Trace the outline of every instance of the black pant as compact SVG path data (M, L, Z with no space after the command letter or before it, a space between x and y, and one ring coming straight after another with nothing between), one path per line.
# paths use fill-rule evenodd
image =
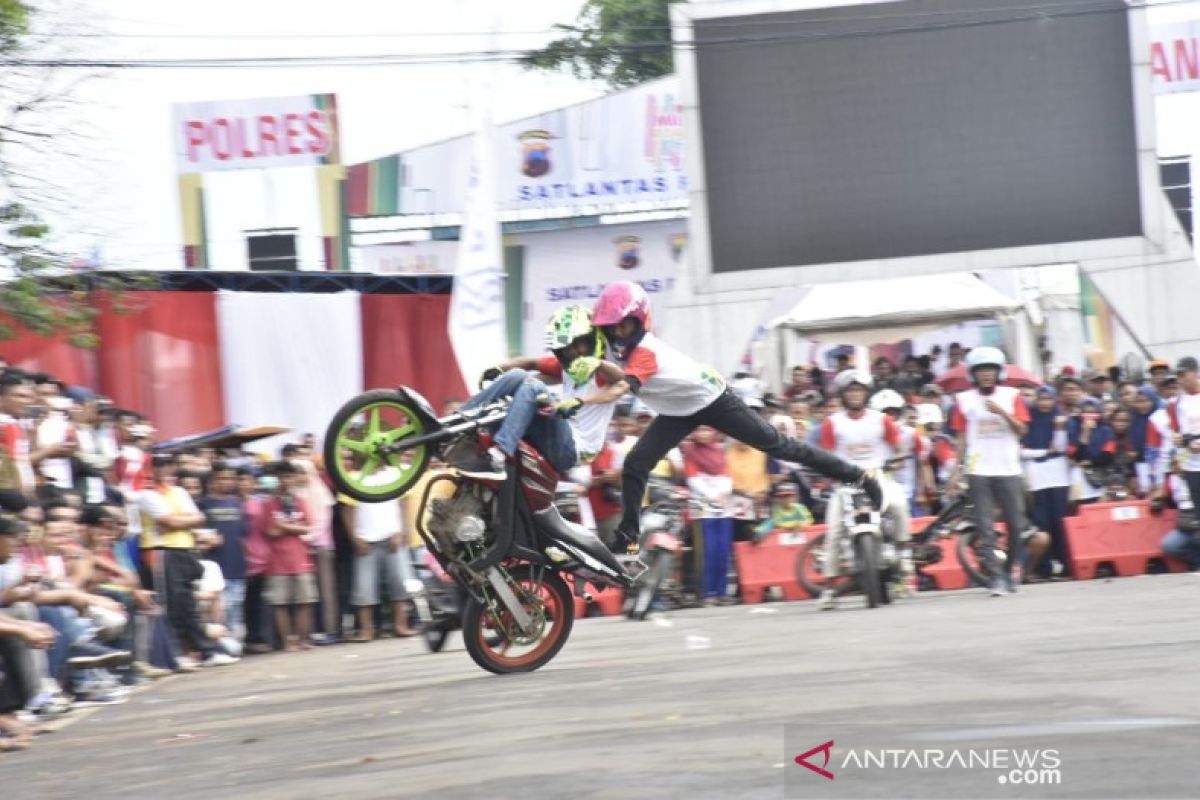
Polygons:
M248 575L246 579L246 592L243 609L246 631L245 644L272 644L273 636L273 628L272 623L264 614L263 592L265 585L265 575Z
M1194 471L1182 471L1181 476L1187 488L1193 504L1193 514L1200 515L1200 472Z
M218 650L216 643L206 635L200 622L192 582L200 577L203 571L196 556L190 550L176 549L162 549L163 590L166 601L168 619L175 634L181 644L189 644L206 656Z
M768 424L742 401L736 393L728 389L702 410L685 417L657 416L625 458L622 477L623 513L620 529L630 534L640 531L640 509L649 472L672 449L697 427L707 425L779 460L800 463L827 477L844 482L857 482L863 473L860 468L832 454L787 437Z
M33 670L33 663L26 644L17 635L10 636L0 636L0 714L6 714L22 709L35 694L40 683L40 678Z

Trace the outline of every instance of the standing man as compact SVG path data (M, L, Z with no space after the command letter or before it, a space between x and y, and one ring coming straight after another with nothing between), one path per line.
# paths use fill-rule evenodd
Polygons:
M997 347L977 347L967 357L968 373L976 388L957 394L950 427L957 433L959 458L951 483L952 491L957 485L959 474L965 472L974 509L976 529L981 537L982 566L991 578L991 592L994 597L1016 592L1011 572L1020 562L1021 535L1027 526L1024 504L1024 489L1020 439L1026 434L1030 416L1018 389L999 385L1004 377L1005 356ZM1008 544L1003 572L996 557L993 529L995 505L1000 506L1008 533Z
M153 484L139 494L138 502L143 519L141 538L142 563L152 565L153 584L166 608L168 620L181 643L191 646L205 657L204 664L208 666L221 666L238 662L206 634L200 622L192 583L201 577L203 570L195 554L197 543L196 529L206 525L205 516L199 511L191 497L176 481L177 465L176 456L160 452L152 457Z

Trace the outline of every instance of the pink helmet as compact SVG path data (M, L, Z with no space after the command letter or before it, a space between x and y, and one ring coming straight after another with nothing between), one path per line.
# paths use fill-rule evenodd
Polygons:
M639 284L628 281L618 281L609 284L603 289L597 300L593 310L593 324L597 326L616 325L626 318L632 316L641 322L644 329L648 330L650 326L650 300L644 289Z

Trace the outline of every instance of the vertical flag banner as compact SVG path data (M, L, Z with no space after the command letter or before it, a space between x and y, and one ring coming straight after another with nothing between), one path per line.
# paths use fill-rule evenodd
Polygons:
M1111 307L1088 276L1080 270L1080 303L1086 351L1088 359L1094 368L1107 368L1116 364L1115 349L1115 319Z
M491 133L491 119L482 102L477 106L478 127L474 137L466 200L448 322L448 332L466 386L474 387L482 371L503 361L508 353L505 323L503 257L500 225L495 204L495 169Z

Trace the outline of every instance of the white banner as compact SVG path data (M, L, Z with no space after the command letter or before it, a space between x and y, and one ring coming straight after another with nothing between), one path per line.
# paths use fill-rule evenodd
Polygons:
M1150 59L1153 91L1157 94L1197 91L1200 87L1200 20L1151 27L1150 33L1151 44Z
M303 433L314 433L320 442L330 419L342 404L363 390L361 301L358 292L343 292L335 294L263 293L220 291L217 296L217 315L226 420L241 425L281 424L293 427L293 433L280 436L286 441L299 441ZM278 449L278 442L267 440L254 450Z
M681 203L687 199L687 182L683 156L684 140L677 79L666 77L625 91L500 126L490 140L497 167L494 197L502 211L555 207L600 208L645 202ZM471 146L469 135L401 153L403 179L397 208L416 214L461 213L465 207L465 170Z
M687 220L681 219L619 226L602 226L522 235L518 240L524 250L524 281L525 315L523 338L526 354L536 354L542 347L544 326L554 309L569 304L581 304L591 308L603 287L614 280L638 281L649 293L658 322L664 318L666 300L678 273L686 241Z
M467 387L475 387L482 371L503 361L507 354L505 323L503 256L500 225L494 201L495 167L488 144L491 127L487 112L481 109L479 127L474 139L476 144L470 163L466 200L448 322L450 339Z
M335 95L326 94L177 104L173 106L173 137L179 172L183 174L216 171L296 166L316 166L337 161L337 128Z

